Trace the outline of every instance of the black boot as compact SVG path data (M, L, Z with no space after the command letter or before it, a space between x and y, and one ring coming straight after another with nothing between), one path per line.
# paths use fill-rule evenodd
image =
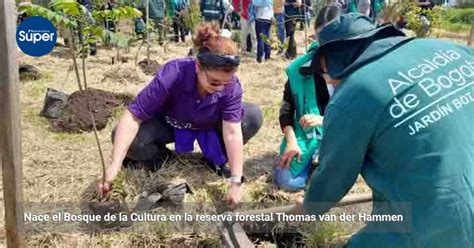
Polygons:
M160 169L165 163L169 161L172 155L171 151L168 149L164 150L163 151L163 152L157 159L140 161L131 159L132 158L125 157L125 158L122 164L124 168L133 169L143 169L149 171L154 172Z

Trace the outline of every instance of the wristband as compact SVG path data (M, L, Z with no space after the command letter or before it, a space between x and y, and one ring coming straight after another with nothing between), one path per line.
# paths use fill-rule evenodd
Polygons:
M231 176L230 179L230 183L232 183L241 184L242 182L242 177L240 176Z

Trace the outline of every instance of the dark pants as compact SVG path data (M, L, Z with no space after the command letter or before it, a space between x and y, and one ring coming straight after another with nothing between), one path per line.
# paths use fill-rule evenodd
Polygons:
M275 13L274 15L277 22L277 26L278 38L281 44L282 47L285 41L285 14L283 13Z
M263 20L257 19L255 25L256 25L257 45L257 60L261 61L261 60L264 56L266 60L270 59L271 48L270 44L265 43L261 35L265 35L269 40L270 36L271 20Z
M174 129L166 121L163 117L157 117L142 123L136 136L131 145L127 154L128 158L139 161L156 160L167 156L168 152L166 145L175 141L174 134ZM258 131L262 125L263 119L261 109L255 104L243 102L244 113L241 124L244 144L248 142ZM216 124L216 130L221 138L222 144L225 152L225 147L222 136L222 121ZM115 135L115 127L112 132L112 143Z
M175 42L179 42L179 38L181 38L181 42L185 42L185 37L187 32L183 22L182 18L178 17L174 17L173 20L174 39Z
M296 26L298 19L294 17L291 17L286 19L285 26L287 38L289 41L287 50L285 54L286 57L290 59L294 59L296 57L297 53L295 37L294 37L296 29Z

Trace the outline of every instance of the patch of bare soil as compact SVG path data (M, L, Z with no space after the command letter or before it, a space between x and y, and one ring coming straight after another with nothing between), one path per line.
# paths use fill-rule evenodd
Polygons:
M149 60L145 59L139 62L138 61L138 65L143 72L147 75L154 75L162 65L157 62L156 60L152 60L148 61Z

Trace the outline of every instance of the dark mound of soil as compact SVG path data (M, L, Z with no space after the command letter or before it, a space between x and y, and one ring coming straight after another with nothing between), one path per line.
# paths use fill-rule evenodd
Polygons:
M288 223L268 222L242 222L241 225L252 242L256 242L256 244L260 244L262 242L270 242L276 245L276 247L305 247L305 240L303 235L300 231L297 225L293 225Z
M89 209L93 214L101 216L101 222L93 223L97 229L101 230L114 229L119 230L122 228L126 228L132 226L133 222L129 221L121 221L118 216L120 214L125 215L129 215L130 211L128 205L124 202L114 201L109 202L89 202ZM115 220L106 221L105 218L106 215L116 215ZM126 219L129 220L131 218Z
M58 118L51 121L51 128L55 131L76 132L89 131L93 131L93 124L90 112L92 112L95 122L97 130L103 129L106 125L109 118L112 116L114 108L124 105L128 105L133 100L133 96L124 94L118 94L96 89L89 88L82 91L77 91L71 94L67 104Z
M31 65L25 64L23 64L19 66L19 76L21 81L30 80L37 80L41 78L41 74L40 74L38 69L35 67Z
M162 65L160 64L155 60L150 60L148 66L148 61L149 60L145 59L139 62L138 61L138 65L143 72L147 75L154 75Z

